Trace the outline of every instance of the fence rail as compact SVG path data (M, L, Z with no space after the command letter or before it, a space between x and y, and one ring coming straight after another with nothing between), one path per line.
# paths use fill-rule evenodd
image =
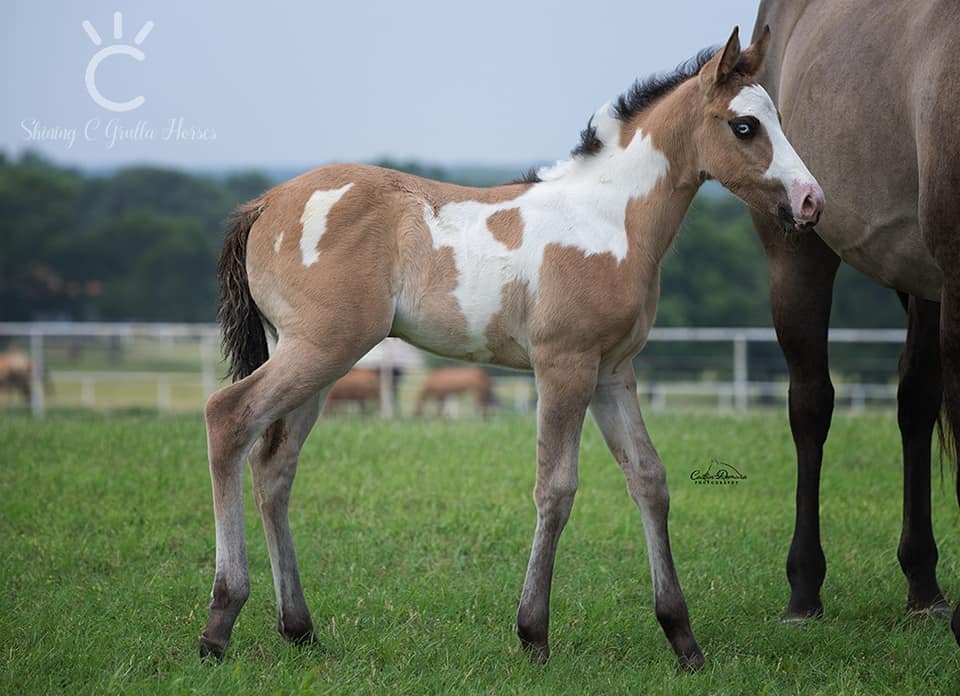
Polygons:
M44 384L49 373L56 381L81 385L81 405L96 405L95 384L127 380L155 382L157 408L161 411L170 409L171 385L199 377L200 391L204 397L213 392L217 384L219 329L216 324L67 322L0 322L0 337L19 337L28 339L31 362L31 410L35 416L42 417L46 411ZM732 345L732 380L648 382L641 387L655 409L665 408L669 396L699 396L716 397L719 409L746 410L751 399L781 397L787 389L784 382L751 381L748 354L748 344L777 342L774 330L767 328L653 328L648 343L716 343ZM53 370L48 373L44 351L48 340L54 338L99 338L128 339L139 338L196 341L200 350L200 373ZM384 378L381 390L381 413L389 418L397 413L397 406L393 401L393 366L409 363L409 348L395 339L388 339L376 348L376 361ZM903 344L906 331L899 329L832 329L829 333L830 343L865 344ZM896 388L893 384L852 383L836 385L838 398L848 399L853 409L863 408L868 400L889 400L895 396Z

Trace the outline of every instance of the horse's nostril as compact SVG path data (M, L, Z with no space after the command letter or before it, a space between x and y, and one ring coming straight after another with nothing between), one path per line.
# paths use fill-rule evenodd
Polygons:
M804 218L812 218L817 211L817 205L812 194L808 193L804 198L801 207L801 216Z

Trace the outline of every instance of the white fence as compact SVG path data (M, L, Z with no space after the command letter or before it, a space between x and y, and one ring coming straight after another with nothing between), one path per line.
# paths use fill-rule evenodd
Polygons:
M39 418L45 413L45 381L49 376L56 385L79 386L79 405L87 407L98 407L98 392L109 389L110 384L135 382L151 385L155 391L155 404L158 411L170 411L173 391L200 383L190 401L198 408L219 383L219 327L210 324L110 323L78 323L56 322L18 323L0 322L0 337L22 340L31 357L31 411ZM730 380L704 379L642 382L639 390L655 410L667 409L669 399L692 397L713 399L720 410L745 410L751 403L764 399L782 399L786 392L786 381L751 381L748 345L759 343L776 343L773 329L751 328L654 328L648 343L700 344L707 343L732 345ZM186 343L200 351L196 371L158 370L73 369L54 367L48 370L47 349L54 340L106 339L123 342L135 339ZM418 356L396 339L388 339L363 361L380 366L383 377L380 405L382 415L390 417L398 413L392 381L394 367L414 368ZM863 408L868 401L889 402L895 398L896 386L892 381L867 383L841 381L837 385L838 402L848 402L852 409ZM829 335L830 343L876 344L903 344L904 330L870 329L833 329ZM510 403L515 411L532 407L532 387L529 378L518 373L515 377L503 376L496 379L501 388L509 382Z

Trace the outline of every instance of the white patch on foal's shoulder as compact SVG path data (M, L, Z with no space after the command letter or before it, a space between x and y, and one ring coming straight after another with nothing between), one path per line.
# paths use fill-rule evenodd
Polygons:
M453 251L458 277L454 294L467 321L471 342L467 349L482 357L485 344L484 328L501 307L503 286L512 281L525 282L530 293L536 297L546 246L555 245L579 250L585 255L610 254L618 261L623 261L630 250L625 221L626 206L631 199L648 195L670 168L669 160L655 146L650 135L639 130L625 149L619 145L619 123L609 114L609 106L605 105L595 115L594 122L606 144L601 152L585 157L576 157L540 171L541 181L516 198L498 203L463 201L447 203L437 210L424 203L424 219L430 232L434 250L449 246ZM524 225L520 247L511 250L499 242L488 229L486 221L494 212L518 208Z
M729 109L739 116L753 116L762 124L772 146L773 156L764 177L780 180L787 188L794 182L812 182L814 178L788 140L783 132L776 109L769 95L761 85L753 84L742 88L729 104Z
M315 263L320 258L316 247L326 231L328 213L332 208L353 186L352 182L337 189L315 191L310 197L305 206L300 220L302 227L302 233L300 242L303 264L309 266Z
M284 235L284 233L282 230L278 235L275 240L274 247L275 254L279 254L279 253Z

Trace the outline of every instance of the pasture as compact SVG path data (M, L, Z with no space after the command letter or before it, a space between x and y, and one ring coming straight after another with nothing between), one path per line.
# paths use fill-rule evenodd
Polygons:
M680 674L655 619L641 521L592 420L585 426L577 501L558 553L552 602L551 661L544 667L529 665L512 630L535 517L533 502L535 427L532 418L496 418L492 422L320 420L304 449L290 513L305 587L320 645L301 648L284 643L274 629L274 597L267 556L247 477L246 503L252 591L223 664L200 664L196 638L205 621L214 561L213 519L202 422L198 416L165 417L56 415L40 423L15 414L0 417L0 448L3 452L0 581L0 693L441 693L727 693L931 694L960 692L960 654L945 622L905 615L905 581L896 560L901 500L899 439L893 415L836 415L825 457L822 500L824 545L828 561L824 620L797 627L779 622L788 594L784 566L793 520L794 457L786 417L778 413L743 416L656 415L647 424L666 464L671 492L671 538L694 629L709 662L698 674ZM960 523L949 470L934 486L934 526L940 546L939 578L951 602L960 597ZM713 460L734 464L748 478L735 486L696 485L688 474Z

